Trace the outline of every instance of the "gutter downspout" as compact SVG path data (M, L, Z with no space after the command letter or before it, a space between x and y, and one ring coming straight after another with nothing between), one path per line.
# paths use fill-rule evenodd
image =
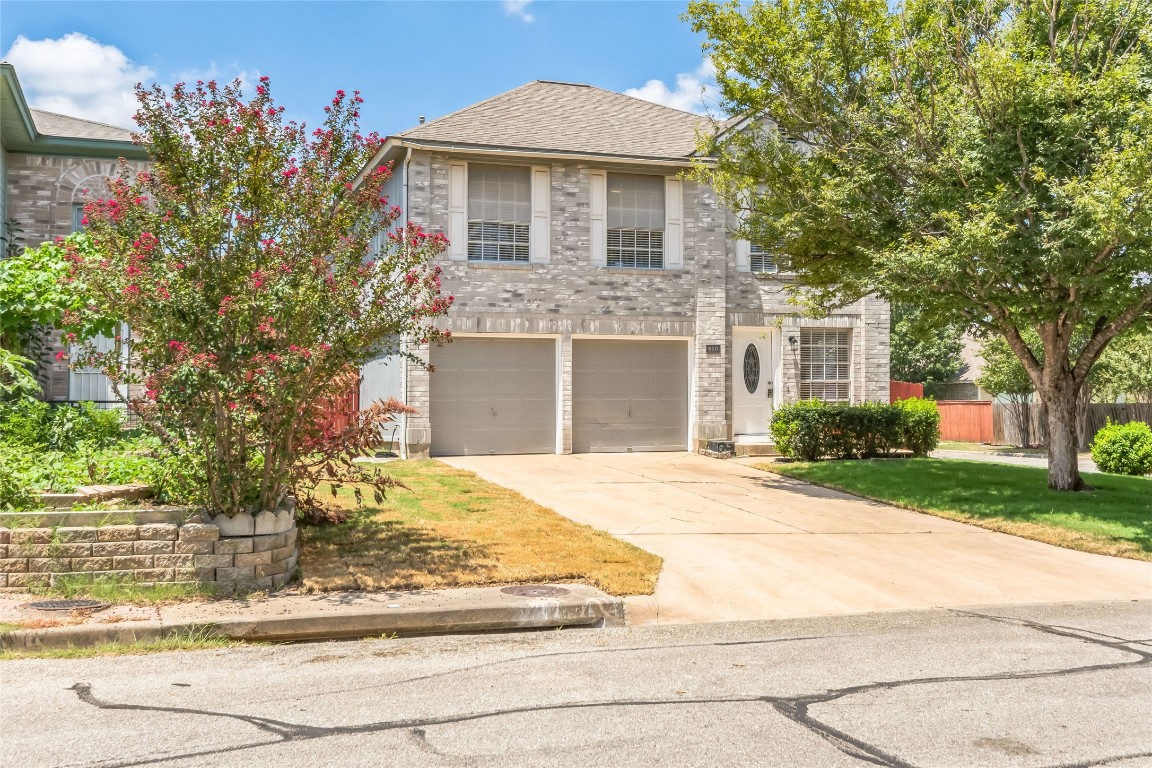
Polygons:
M408 222L409 195L408 194L409 166L414 150L407 146L405 158L402 165L402 188L401 192L402 204L402 225L406 227ZM407 403L408 399L408 376L409 362L406 356L402 355L400 359L401 367L401 401ZM407 435L408 425L408 414L401 414L401 440L399 448L399 454L402 459L408 459L408 439ZM401 339L401 351L405 353L408 351L408 343L407 339Z

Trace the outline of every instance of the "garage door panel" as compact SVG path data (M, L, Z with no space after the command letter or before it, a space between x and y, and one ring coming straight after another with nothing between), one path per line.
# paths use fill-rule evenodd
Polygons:
M577 452L663 450L687 450L688 377L688 346L682 341L575 340L573 344L573 450Z
M489 339L457 338L453 343L432 350L431 361L436 369L431 375L430 410L433 455L452 455L550 453L555 451L556 419L556 345L553 339Z

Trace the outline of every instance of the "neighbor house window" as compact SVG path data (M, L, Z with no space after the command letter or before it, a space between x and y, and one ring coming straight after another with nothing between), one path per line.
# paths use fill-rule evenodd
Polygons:
M78 232L86 229L85 220L84 207L84 203L74 203L72 206L72 211L71 232Z
M850 332L845 329L800 329L800 399L816 399L828 402L848 402L850 398Z
M763 246L754 243L749 246L749 261L750 271L754 273L777 273L778 267L773 252L764 248Z
M475 164L468 164L468 260L486 262L529 262L531 207L531 170L527 167Z
M665 177L659 176L608 173L607 178L607 266L649 269L664 269Z

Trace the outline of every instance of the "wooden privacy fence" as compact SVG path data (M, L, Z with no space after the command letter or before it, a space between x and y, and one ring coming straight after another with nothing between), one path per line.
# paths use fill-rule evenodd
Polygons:
M993 403L988 401L936 401L940 416L940 440L989 443L993 442Z
M890 380L890 403L894 403L900 400L911 398L923 398L924 394L924 384L907 382L895 380Z
M1148 420L1148 405L1138 403L1093 403L1089 407L1081 427L1081 447L1086 448L1092 441L1096 434L1110 420L1116 423ZM1022 445L1019 420L1013 410L1004 404L996 402L993 409L993 442L997 444ZM1029 428L1028 432L1029 442L1033 445L1047 445L1047 418L1044 408L1038 404L1030 404L1028 408Z

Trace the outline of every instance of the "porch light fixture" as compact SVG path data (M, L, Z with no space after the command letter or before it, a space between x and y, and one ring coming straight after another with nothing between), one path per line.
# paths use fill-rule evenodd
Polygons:
M790 335L788 338L789 345L792 352L796 352L798 345L798 338L794 335Z

